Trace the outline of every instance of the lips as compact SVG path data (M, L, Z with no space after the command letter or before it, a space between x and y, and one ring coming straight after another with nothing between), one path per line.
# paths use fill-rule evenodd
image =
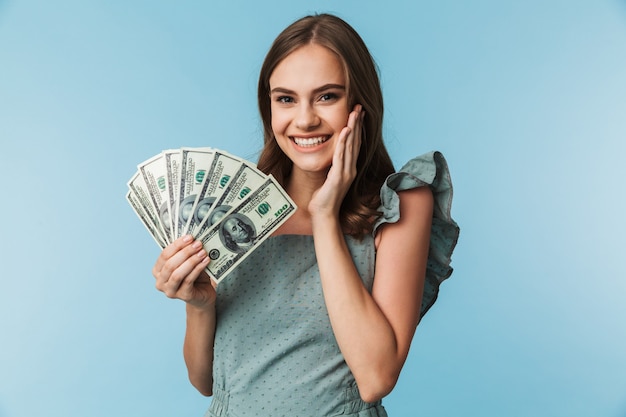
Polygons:
M301 147L313 147L323 143L329 140L331 136L320 136L316 137L305 138L299 137L291 137L291 138L295 143L297 145Z

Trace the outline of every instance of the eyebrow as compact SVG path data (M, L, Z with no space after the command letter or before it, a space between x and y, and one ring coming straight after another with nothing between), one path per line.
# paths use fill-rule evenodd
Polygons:
M338 84L334 84L330 83L332 84L326 84L317 88L315 88L312 92L315 94L324 91L332 89L337 89L345 91L346 90L345 86ZM270 94L278 93L289 94L295 94L295 91L290 90L286 88L280 87L276 87L270 91Z

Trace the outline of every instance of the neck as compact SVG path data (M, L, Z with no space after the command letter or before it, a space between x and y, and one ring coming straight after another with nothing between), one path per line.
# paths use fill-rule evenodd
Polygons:
M294 201L300 210L307 213L306 214L309 218L308 207L314 193L316 191L323 185L327 177L327 172L306 172L294 169L286 182L286 190L289 195Z

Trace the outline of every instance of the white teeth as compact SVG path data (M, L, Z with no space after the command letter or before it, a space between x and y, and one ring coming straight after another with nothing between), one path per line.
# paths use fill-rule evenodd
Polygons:
M324 142L328 139L326 136L319 136L321 137L309 138L303 138L293 137L294 142L299 146L304 147L311 147L320 144Z

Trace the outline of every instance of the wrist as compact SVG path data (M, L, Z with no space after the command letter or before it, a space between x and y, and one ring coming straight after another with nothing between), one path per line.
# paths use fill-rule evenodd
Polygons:
M200 317L205 316L215 316L215 301L201 305L197 305L189 303L190 302L186 303L186 312L188 316Z
M326 232L336 230L341 230L341 224L337 214L320 212L315 213L317 214L312 214L311 219L312 224L313 234Z

